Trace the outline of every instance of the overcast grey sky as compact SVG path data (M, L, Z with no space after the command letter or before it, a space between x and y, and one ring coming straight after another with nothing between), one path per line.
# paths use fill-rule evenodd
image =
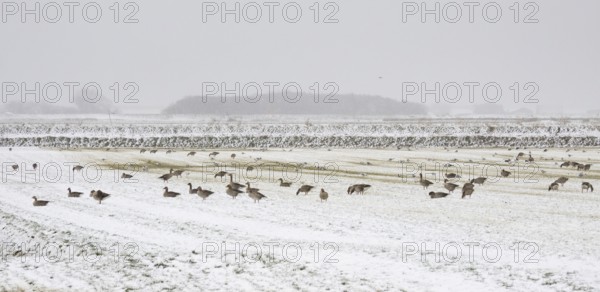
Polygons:
M515 82L535 82L539 87L537 107L573 112L600 109L600 16L600 0L573 1L546 0L535 2L540 10L531 17L539 23L522 23L527 15L534 12L534 6L525 7L526 0L520 2L519 23L515 23L513 1L498 1L503 15L497 23L491 23L482 18L482 7L492 1L482 1L474 10L474 23L469 23L467 6L462 6L462 19L456 23L449 23L442 18L437 24L430 15L424 24L418 15L408 16L406 23L402 22L403 4L411 1L338 1L325 9L326 1L320 2L320 23L314 23L313 1L296 1L303 11L299 23L290 23L283 19L281 9L285 2L274 8L274 22L270 23L267 15L269 8L261 3L263 15L259 23L249 23L243 19L237 24L230 15L226 24L220 20L220 14L208 16L203 23L203 1L165 1L147 0L134 2L140 10L133 16L139 23L122 23L122 19L133 10L133 6L124 7L125 1L121 2L119 23L113 23L114 11L110 8L112 1L98 2L103 12L98 23L89 23L82 18L82 6L89 2L77 2L73 24L68 21L68 7L62 6L62 17L58 23L47 23L42 15L41 23L35 23L32 15L22 24L20 11L15 15L7 15L7 2L3 2L4 21L0 23L0 82L96 82L102 86L104 95L110 95L109 88L114 82L134 82L139 85L138 104L121 107L126 111L157 112L181 97L201 94L203 82L282 82L298 82L305 91L314 83L336 82L340 93L372 94L401 99L403 82L432 83L497 82L504 90L501 103L516 108L509 87ZM339 9L333 18L339 23L321 23L336 5ZM453 8L448 6L448 17L454 17ZM418 103L420 96L412 96L407 99ZM46 16L54 17L50 6ZM26 1L31 9L35 1ZM434 1L426 1L432 9ZM450 1L440 1L442 7ZM249 9L248 16L253 16L253 10ZM252 1L241 1L241 6ZM462 101L468 98L464 91ZM231 9L234 2L227 1ZM50 1L41 1L42 6Z

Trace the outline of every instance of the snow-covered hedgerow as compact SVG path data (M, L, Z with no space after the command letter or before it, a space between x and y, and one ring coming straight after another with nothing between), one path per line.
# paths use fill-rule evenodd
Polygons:
M240 122L176 123L132 123L122 122L111 125L104 123L81 123L47 122L34 124L28 123L8 123L0 124L0 147L79 147L94 148L111 147L128 148L147 147L168 148L189 147L204 148L239 148L274 147L279 148L300 147L304 148L321 147L354 148L425 147L513 147L517 146L550 147L600 146L600 123L593 121L538 120L532 121L510 121L448 120L442 121L422 119L418 120L391 121L312 123L244 123Z

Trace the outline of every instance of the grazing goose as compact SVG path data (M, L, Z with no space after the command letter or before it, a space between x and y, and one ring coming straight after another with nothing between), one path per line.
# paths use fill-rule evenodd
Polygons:
M252 166L248 166L246 169L247 172L250 171L254 170L255 168Z
M459 188L459 185L452 183L449 182L448 179L445 179L444 182L444 188L446 188L451 194L458 186Z
M140 152L140 154L142 154L146 152L146 149L141 149Z
M483 185L487 179L488 178L483 177L479 177L474 179L473 180L472 178L471 183L476 184Z
M202 198L204 200L214 193L214 192L208 190L204 190L200 187L202 186L198 186L197 191L198 196Z
M255 203L257 203L262 199L267 197L261 193L257 191L254 191L249 193L249 197L253 199Z
M570 161L567 161L563 163L560 165L560 168L565 167L569 167L571 163Z
M257 192L261 189L255 188L251 188L250 184L248 181L246 184L246 193Z
M502 169L501 174L502 177L506 177L510 176L511 172L505 171L507 170Z
M554 183L551 183L548 189L548 191L553 191L551 190L558 191L559 185L557 182L552 182Z
M151 149L150 154L156 154L158 150L152 150Z
M348 189L348 194L352 195L355 191L358 194L364 194L364 190L365 191L371 187L371 185L365 184L357 184L350 186Z
M314 188L314 186L306 185L304 185L300 187L297 191L296 195L300 195L298 194L302 192L306 195Z
M431 199L443 198L449 195L448 193L440 192L430 192L429 195Z
M214 175L214 178L218 177L222 177L221 178L228 174L228 173L224 171L220 171Z
M164 187L163 189L164 189L163 195L164 197L173 198L178 196L182 194L176 192L172 192L168 190L168 187Z
M80 165L78 165L72 168L73 172L77 171L80 172L84 167Z
M196 152L194 151L190 152L186 155L189 157L190 156L195 156L196 154Z
M514 159L518 161L519 159L520 158L526 155L524 154L526 153L520 152L519 152L516 157L516 158Z
M564 182L565 184L568 180L569 179L565 177L561 177L559 178L554 182L560 184L562 185L560 186L564 186Z
M80 192L72 192L71 188L68 188L68 197L79 197L84 193Z
M232 158L230 159L235 159L236 158L236 154L234 153L233 154L232 153L230 157Z
M166 151L166 154L171 154L173 151L169 149L169 150Z
M197 194L198 188L193 188L191 183L188 183L189 189L189 194Z
M247 187L244 185L233 181L233 174L229 173L228 172L229 179L230 177L230 181L229 185L233 187L231 188L237 189L241 189Z
M230 185L227 185L227 189L226 191L227 195L231 196L234 200L240 193L243 193L243 191L234 188Z
M216 156L220 153L218 152L213 152L209 154L209 158L214 159L215 157Z
M589 171L590 170L592 165L590 164L585 164L584 169L584 171Z
M321 200L321 202L326 201L327 201L328 197L328 193L322 188L319 196Z
M170 169L170 173L174 174L173 175L173 176L180 177L181 177L181 176L184 171L185 170L176 170Z
M168 182L173 176L173 174L169 173L170 174L165 174L159 177L160 180L161 178L164 182L168 183Z
M12 169L16 171L20 168L19 167L17 164L13 164L15 165L12 165Z
M434 184L430 181L426 180L423 179L423 177L422 173L419 174L420 178L419 183L425 188L423 189L427 189L430 185Z
M589 191L593 192L593 186L588 182L583 182L582 185L582 193L585 190L589 192Z
M585 165L584 164L580 164L577 166L577 170L581 171L585 169Z
M445 176L448 179L461 178L461 176L455 173L446 173Z
M36 196L34 196L31 198L35 201L33 201L33 206L45 206L50 202L48 201L42 200L38 200Z
M470 199L472 195L474 191L474 189L472 188L463 188L462 191L462 195L461 199L463 199L468 196Z
M38 164L36 163L33 164L33 169L36 170L37 170L38 166Z
M124 173L121 175L122 180L123 179L129 179L133 178L133 175L128 174Z
M277 180L280 182L280 187L291 187L292 183L290 182L286 182L281 178Z
M106 198L110 197L110 194L105 193L100 190L96 191L92 190L90 194L90 197L92 197L96 200L100 202L98 203L101 204L102 200L106 199Z

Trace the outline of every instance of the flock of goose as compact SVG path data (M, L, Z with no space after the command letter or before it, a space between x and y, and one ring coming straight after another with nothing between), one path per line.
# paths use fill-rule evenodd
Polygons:
M428 194L431 199L445 198L459 188L462 190L462 199L469 198L473 195L476 185L483 185L487 179L486 177L478 177L466 182L461 186L450 181L461 179L461 176L455 173L446 173L442 186L448 191L435 192L431 190ZM225 171L220 171L214 174L214 178L221 178L228 176L229 180L225 188L225 193L235 200L240 194L246 193L256 204L266 197L258 188L253 188L249 182L242 184L235 182L233 178L233 174ZM203 189L200 185L194 188L192 184L188 183L188 193L194 195L194 194L205 200L215 193L212 191ZM348 195L357 194L362 194L372 186L365 184L355 184L348 187L347 192ZM590 171L592 164L582 164L572 161L568 161L561 164L559 168L568 167L573 167L579 170ZM174 177L181 177L185 170L178 170L170 169L169 173L157 177L166 183ZM563 186L570 179L566 177L560 177L550 184L548 191L558 191L559 186ZM89 195L100 203L111 195L99 190L92 190ZM180 196L182 193L170 191L166 185L163 189L163 196L166 198L174 198ZM419 173L419 184L426 190L435 183L423 178L423 174ZM303 185L297 189L296 195L303 193L307 195L316 187L309 185ZM593 185L588 182L582 182L581 188L582 192L593 192ZM46 206L50 201L40 200L34 196L33 206ZM320 202L326 202L329 195L322 187L319 194ZM277 181L280 187L291 187L292 183L279 178ZM68 197L76 198L81 196L83 192L74 192L68 187ZM502 169L500 174L502 178L506 178L510 176L511 172ZM132 179L133 175L123 173L121 179ZM210 152L209 158L214 159L220 152ZM534 161L531 152L525 161L530 163ZM73 172L80 171L84 168L78 165L73 168ZM516 160L522 158L525 154L521 152L516 156ZM192 151L187 154L187 156L195 156L198 152ZM12 165L13 170L18 170L18 165ZM235 159L237 154L231 154L231 159ZM35 162L32 167L35 169L39 166ZM150 150L149 153L156 153L158 150ZM144 153L148 150L142 149L139 153ZM169 154L173 152L169 150L165 153Z
M460 175L453 173L446 173L443 186L449 192L429 192L429 196L433 199L444 198L446 197L459 187L459 185L450 182L449 179L461 179ZM471 181L465 183L462 187L462 199L468 197L470 198L474 192L475 185L483 185L487 179L486 177L480 177L469 180ZM575 167L577 170L590 171L592 164L583 164L576 162L568 161L561 164L559 168L568 167ZM563 176L560 177L550 184L548 191L558 191L559 186L563 186L570 179ZM435 183L425 179L424 180L421 172L419 175L419 183L426 189ZM593 185L588 182L582 182L581 187L582 192L586 191L589 192L593 192ZM500 173L501 177L506 178L510 176L511 172L502 169ZM530 152L528 157L524 162L531 163L535 161ZM525 153L521 152L515 158L516 161L525 156ZM507 162L511 162L511 159L504 161ZM545 153L548 150L544 150Z

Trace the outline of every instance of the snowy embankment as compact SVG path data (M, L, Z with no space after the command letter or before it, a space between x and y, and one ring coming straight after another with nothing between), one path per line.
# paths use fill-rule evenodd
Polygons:
M248 120L238 120L218 121L205 119L197 122L182 119L180 123L175 120L157 120L152 122L120 120L112 121L92 122L84 120L63 121L53 120L36 123L24 123L5 121L0 125L0 147L32 147L135 148L139 147L174 148L196 147L201 148L287 148L291 147L308 148L328 147L349 148L441 147L502 147L511 146L548 147L565 147L600 146L600 120L520 120L516 119L498 120L447 120L421 119L386 121L381 120L359 121L322 120L314 122L298 122L296 117L296 121Z

